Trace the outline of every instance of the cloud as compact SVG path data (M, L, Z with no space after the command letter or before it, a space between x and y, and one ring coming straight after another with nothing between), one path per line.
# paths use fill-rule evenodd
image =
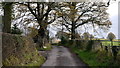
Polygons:
M118 2L119 1L115 2L109 5L111 6L108 7L108 11L107 11L109 14L109 18L112 23L112 26L109 32L111 32L115 34L118 39ZM120 38L120 37L119 36L119 38Z

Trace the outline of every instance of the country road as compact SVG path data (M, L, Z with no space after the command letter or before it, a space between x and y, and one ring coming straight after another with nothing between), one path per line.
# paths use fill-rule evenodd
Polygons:
M72 67L77 68L89 68L86 66L87 65L83 63L76 55L71 53L68 49L68 48L61 46L53 46L53 49L49 52L48 57L46 61L41 67L41 68L50 67L55 67L56 68L58 66L59 67L60 66L64 66L60 68L62 68L67 66L70 67L74 68Z

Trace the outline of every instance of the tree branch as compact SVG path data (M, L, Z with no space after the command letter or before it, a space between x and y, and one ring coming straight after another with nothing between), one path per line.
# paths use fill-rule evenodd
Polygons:
M42 20L45 16L45 20L47 20L49 12L52 10L51 7L54 3L53 1L49 6L48 4L48 8L45 14L41 15L40 20Z
M47 23L49 24L53 23L56 19L54 16L54 19Z
M84 21L81 23L77 25L76 25L75 29L76 28L89 22L94 20L94 17L93 19L91 18L89 19L88 19L85 21Z
M68 21L67 23L67 20L62 16L61 16L66 23L66 24L71 25Z
M81 17L82 17L84 13L88 12L86 11L85 11L75 20L75 24L80 18Z
M40 16L40 11L39 13L40 9L40 5L37 1L37 8L38 16Z
M41 13L40 13L42 17L44 10L44 4L42 3Z
M63 23L63 24L67 29L70 33L71 32L70 28L67 26L69 25L67 25Z
M26 5L30 11L35 17L37 19L38 19L37 14L34 13L32 8L30 7L30 3L28 1L28 5Z

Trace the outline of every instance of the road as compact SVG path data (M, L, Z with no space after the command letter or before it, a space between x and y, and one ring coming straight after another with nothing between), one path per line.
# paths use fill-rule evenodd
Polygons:
M89 68L86 66L87 65L83 63L76 55L71 53L68 48L61 46L53 46L53 49L49 52L48 57L46 61L42 66L41 68L50 67L55 67L56 68L58 65L58 67L61 66L64 66L59 68L62 68L67 66L70 67L74 68L72 67L77 68Z

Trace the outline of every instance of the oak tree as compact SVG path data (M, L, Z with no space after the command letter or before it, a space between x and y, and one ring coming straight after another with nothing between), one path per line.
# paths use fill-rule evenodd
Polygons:
M94 29L95 28L98 27L104 30L108 30L110 27L111 23L108 18L108 13L106 12L107 8L106 9L105 3L102 2L98 3L92 2L94 3L88 2L89 3L85 2L79 2L81 3L75 2L65 2L60 4L61 7L58 7L58 11L59 10L57 14L59 16L63 19L60 20L64 20L61 22L65 22L63 24L66 28L71 34L71 36L72 34L71 39L75 39L75 33L77 32L75 32L78 27L85 25L86 24L89 28L89 25L92 25Z

